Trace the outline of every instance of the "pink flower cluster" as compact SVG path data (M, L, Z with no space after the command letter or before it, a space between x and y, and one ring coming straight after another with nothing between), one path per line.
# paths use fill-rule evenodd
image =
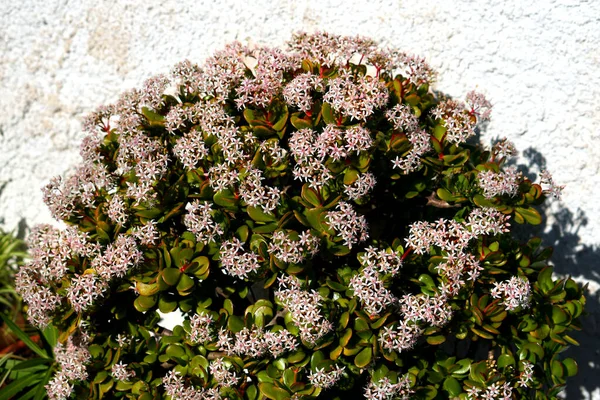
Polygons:
M369 132L366 128L358 125L342 130L332 125L327 125L321 133L306 128L294 132L289 139L289 145L290 151L296 162L293 170L294 178L303 181L309 182L311 187L317 189L325 185L332 177L331 173L325 165L325 161L329 158L334 161L345 160L350 154L359 154L371 148L373 141Z
M111 375L118 381L126 382L131 378L136 377L135 371L128 368L128 364L123 364L121 360L120 362L113 365L111 369Z
M408 375L404 375L403 377L399 378L397 383L392 383L389 378L385 377L376 382L371 381L365 389L365 398L372 400L390 400L394 399L399 400L409 400L414 391L410 389L410 380Z
M462 143L475 134L475 128L478 120L489 119L491 105L487 101L483 95L471 91L466 97L471 109L467 109L464 104L454 100L446 100L438 104L431 114L436 118L443 121L443 125L446 129L446 140L451 143Z
M327 389L334 386L338 382L346 368L342 366L334 365L328 372L323 368L315 368L315 371L310 370L308 374L308 379L311 384L316 387L322 389Z
M107 282L100 279L98 275L91 273L85 273L81 275L74 275L71 279L70 285L67 289L66 296L75 312L80 313L85 311L93 305L97 299L103 296L108 286Z
M60 369L46 386L48 396L50 400L65 400L69 398L73 390L72 381L86 380L88 377L88 373L86 369L86 365L92 357L87 348L88 343L85 336L70 336L67 340L66 346L59 342L54 348L55 361L60 365Z
M445 252L445 259L436 265L436 270L445 280L441 287L442 294L449 296L456 295L465 284L464 275L468 275L468 280L475 282L483 268L479 264L478 255L469 254L467 247L472 239L485 235L496 235L507 231L509 217L492 208L476 208L468 216L466 222L462 223L452 220L440 219L435 222L418 221L410 225L409 237L405 239L407 246L411 247L416 254L422 254L429 253L432 246L438 247Z
M219 257L222 269L225 273L231 276L243 279L247 279L249 274L257 272L261 266L259 263L259 255L251 251L245 251L243 243L239 239L235 238L221 242Z
M502 161L507 159L510 157L517 156L518 152L514 144L510 141L505 138L500 140L493 145L492 150L493 160L498 161Z
M497 173L491 170L478 172L478 183L481 189L483 189L483 194L486 198L491 199L500 195L508 195L512 197L518 194L518 190L519 184L522 178L522 174L515 166L511 166L502 171Z
M298 108L301 111L306 112L310 111L313 105L313 91L323 92L325 90L322 79L311 73L304 73L298 75L287 84L284 86L283 95L287 103Z
M313 257L319 250L320 239L308 230L301 233L296 241L288 234L283 231L277 231L273 233L271 242L268 247L269 253L274 255L277 259L287 263L293 263L298 264L303 262L307 256Z
M512 311L520 307L523 309L529 308L531 297L531 288L529 283L526 278L519 276L514 276L508 280L494 283L494 287L490 293L493 298L498 299L503 299L502 303L507 310Z
M262 171L259 169L249 167L241 177L241 182L239 188L239 193L243 201L249 206L262 208L263 211L268 213L274 211L279 204L281 196L281 191L278 187L266 186L261 183L264 178Z
M348 197L349 200L357 200L362 198L367 195L372 191L376 184L376 180L374 175L370 172L366 172L358 177L352 184L346 185L344 187L344 192Z
M419 128L419 123L417 118L410 109L410 107L404 104L397 104L386 112L386 117L393 125L395 131L401 131L406 135L412 146L409 152L403 157L396 156L392 162L393 168L397 168L406 174L417 170L421 165L421 156L431 150L430 135L424 130Z
M279 289L274 293L276 298L291 316L292 320L299 330L302 341L312 346L322 337L334 328L332 325L320 312L320 307L323 299L319 293L313 290L309 291L303 290L299 281L295 276L288 275L278 277Z
M110 243L106 248L104 252L93 259L91 265L102 279L107 282L115 278L122 278L131 270L139 265L143 258L143 254L139 248L134 237L124 234L119 234L114 242Z
M384 276L388 276L393 277L397 275L402 265L402 260L398 254L384 250L378 250L370 245L361 256L359 254L359 260L363 266L362 270L350 279L349 287L353 292L354 296L360 300L363 307L368 314L372 316L378 315L386 309L398 303L398 300L385 286Z
M221 329L218 336L217 347L230 356L246 356L252 358L263 358L268 356L276 358L285 353L295 350L299 345L294 335L285 329L277 331L265 331L257 326L252 329L244 328L233 336L225 329Z
M213 216L214 212L212 210L211 203L198 200L194 200L193 202L186 204L186 213L183 218L183 222L187 229L196 236L197 241L206 245L217 240L224 232L223 227L214 220Z
M543 170L540 174L541 182L543 185L547 185L549 187L545 191L550 194L556 199L560 199L560 198L565 187L564 185L557 185L554 181L551 175L547 170Z
M407 321L417 322L422 321L430 325L437 327L442 327L451 320L453 312L445 297L441 295L429 296L422 294L412 295L408 294L401 297L399 303L401 311Z
M209 389L199 388L199 389L186 385L183 378L175 371L171 370L163 377L162 384L165 388L166 394L173 400L219 400L222 398L219 393L218 389L214 388L207 388Z
M352 118L350 120L364 121L378 109L387 103L389 96L385 83L377 78L366 75L354 75L349 71L345 69L341 69L336 77L327 81L328 89L323 97L323 101L329 103L335 111L341 113L341 115Z
M232 387L236 385L240 379L237 375L235 371L231 371L231 364L225 362L223 358L217 358L210 363L209 368L210 372L220 387Z
M528 361L524 360L521 361L521 362L523 366L523 370L519 376L519 380L518 383L520 387L530 387L530 384L533 383L533 372L534 364Z
M508 382L504 382L503 384L493 383L485 388L485 391L475 386L470 387L467 391L468 397L469 400L509 400L513 399L512 392L512 388Z
M212 340L214 336L213 319L211 315L206 313L201 313L199 314L194 314L190 319L190 334L189 338L192 343L197 344L202 344Z
M208 154L208 150L204 144L204 141L202 137L202 133L197 130L191 130L178 139L177 142L173 148L173 152L179 160L187 169L191 170L196 169L201 160L205 159Z
M369 236L367 222L365 216L359 215L349 203L341 201L336 205L336 211L329 211L325 217L329 226L339 234L344 241L344 244L350 248L357 243L367 240Z
M419 337L422 335L423 331L417 324L410 321L398 321L397 323L383 327L383 329L379 332L378 341L382 349L389 352L394 351L400 353L405 350L410 349L414 346Z

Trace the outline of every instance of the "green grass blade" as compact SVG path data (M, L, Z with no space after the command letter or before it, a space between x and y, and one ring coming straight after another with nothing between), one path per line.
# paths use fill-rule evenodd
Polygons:
M14 381L9 384L1 389L0 390L0 400L8 400L13 399L15 395L16 395L24 389L29 386L35 382L40 380L40 376L35 374L30 374L23 378Z
M40 356L44 358L49 358L47 353L40 348L36 343L32 341L30 337L24 332L12 321L3 313L0 313L0 318L2 318L6 324L17 337L21 340L33 351Z
M47 364L51 362L52 362L52 360L47 358L38 358L34 359L28 360L22 362L18 364L12 368L13 371L26 369L38 366L42 364Z
M52 373L52 368L48 368L48 369L45 376L39 384L37 385L37 389L35 393L34 400L43 400L46 396L47 392L45 388L45 387L49 380Z

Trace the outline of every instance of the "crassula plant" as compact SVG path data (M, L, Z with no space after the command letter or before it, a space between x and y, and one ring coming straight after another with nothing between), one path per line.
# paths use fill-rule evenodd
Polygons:
M571 279L554 280L548 261L551 253L537 237L521 244L510 231L515 224L541 224L538 207L550 194L558 196L561 189L545 171L540 183L534 183L507 162L516 149L504 139L489 148L471 142L480 121L489 117L490 103L480 94L468 93L465 104L430 90L433 72L423 59L394 50L384 50L366 38L297 33L285 50L232 43L199 66L186 61L176 65L170 76L162 75L147 80L142 88L125 92L114 105L102 107L86 119L81 164L71 176L55 179L43 190L46 205L67 227L37 226L29 237L33 260L19 271L16 286L28 305L29 320L41 328L51 323L60 332L54 376L46 386L49 398L206 399L435 399L553 399L578 366L558 354L575 341L568 332L578 328L585 301L580 287ZM181 312L184 321L170 330L162 328L159 313Z

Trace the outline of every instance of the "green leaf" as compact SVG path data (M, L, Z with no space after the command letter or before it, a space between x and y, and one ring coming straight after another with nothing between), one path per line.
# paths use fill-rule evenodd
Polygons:
M49 357L47 353L43 350L23 331L9 318L3 313L0 313L0 318L2 318L9 329L31 350L40 356L40 357L47 358Z
M533 225L539 225L542 221L542 217L538 211L534 208L532 207L524 208L520 207L516 207L515 210L515 214L519 213L521 217L522 216L524 220Z
M462 393L462 387L458 380L453 377L448 377L444 380L443 385L443 389L445 390L449 393L450 397L455 397Z
M333 114L333 111L330 104L325 102L322 105L322 113L323 119L327 125L337 125L337 122Z
M363 368L367 366L371 362L372 358L372 348L370 347L365 347L364 349L359 352L356 356L354 360L354 364L359 368Z
M290 397L290 393L283 389L274 385L274 384L267 382L260 382L259 385L260 392L269 399L276 400L289 400L291 396Z
M271 213L266 213L259 207L247 206L246 210L248 214L254 221L259 222L272 222L277 221L277 218Z
M173 286L177 284L181 276L181 271L177 268L166 268L161 271L162 278L165 283L170 286Z
M291 124L298 130L304 129L308 128L312 130L313 126L311 117L305 116L302 118L300 118L300 113L293 113L290 119Z
M513 367L515 364L515 360L513 356L509 354L502 354L498 359L498 367L500 368Z
M304 200L315 207L320 207L322 204L321 200L319 195L314 189L310 188L308 184L304 184L302 187L301 192L301 196L303 200Z
M574 359L570 358L566 358L566 359L562 361L564 367L565 367L567 374L568 377L572 377L576 375L578 372L578 367L577 363Z

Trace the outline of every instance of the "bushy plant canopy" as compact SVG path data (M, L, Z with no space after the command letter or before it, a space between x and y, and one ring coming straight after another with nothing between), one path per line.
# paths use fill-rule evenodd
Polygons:
M44 189L45 201L55 217L66 223L66 229L39 225L30 236L33 260L17 274L18 289L28 305L29 320L38 326L55 325L61 334L55 350L56 373L47 386L49 398L206 399L432 399L436 398L491 399L554 398L567 378L577 372L576 362L558 355L570 343L585 302L581 288L571 279L554 280L548 261L551 253L537 238L520 244L511 233L511 224L542 223L536 206L561 190L546 171L536 184L505 163L516 151L505 139L488 149L470 140L481 120L488 118L491 105L481 94L469 93L465 103L431 92L433 72L423 59L377 46L374 41L360 37L296 33L285 50L230 44L200 67L185 60L168 75L147 79L142 88L125 92L116 104L102 107L85 120L86 137L81 148L83 162L72 175L54 180ZM158 313L181 312L185 322L171 331L160 327Z

